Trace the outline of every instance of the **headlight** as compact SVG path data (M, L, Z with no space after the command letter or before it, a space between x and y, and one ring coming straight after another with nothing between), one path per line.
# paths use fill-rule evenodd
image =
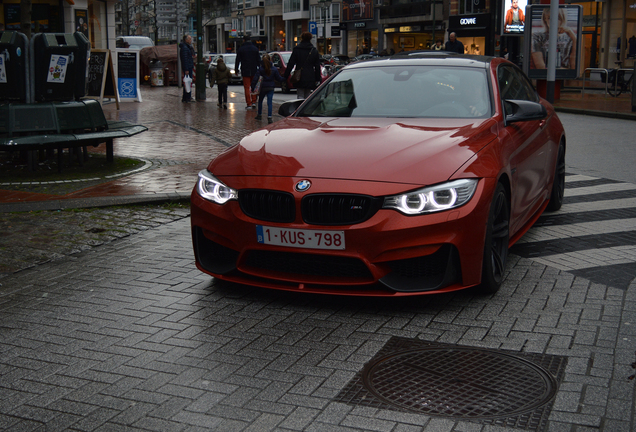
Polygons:
M237 191L225 185L217 179L207 170L203 170L198 173L197 191L203 198L218 204L223 204L230 200L236 200L238 196Z
M423 214L447 210L461 206L468 202L472 197L476 188L478 181L477 179L462 179L413 191L403 194L393 196L385 197L383 205L383 208L396 210L407 215L414 215Z

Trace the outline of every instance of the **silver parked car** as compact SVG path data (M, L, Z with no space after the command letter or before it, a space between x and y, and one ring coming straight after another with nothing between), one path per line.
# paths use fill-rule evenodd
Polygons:
M213 84L212 79L214 70L216 69L218 59L222 58L226 65L230 70L231 74L230 83L235 84L242 83L242 77L240 71L235 69L235 66L237 54L215 54L211 59L209 63L208 70L208 79L211 86Z

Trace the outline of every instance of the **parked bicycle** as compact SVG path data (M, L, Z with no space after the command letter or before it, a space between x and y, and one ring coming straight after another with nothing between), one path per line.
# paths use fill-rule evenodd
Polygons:
M607 90L610 95L614 97L618 97L622 92L631 92L631 88L634 74L632 70L620 69L622 62L616 62L619 68L615 69L610 69L608 72L608 86ZM629 78L625 77L628 72Z

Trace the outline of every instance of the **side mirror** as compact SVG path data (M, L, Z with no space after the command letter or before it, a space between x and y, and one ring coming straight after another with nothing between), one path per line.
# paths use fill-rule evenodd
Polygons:
M279 108L278 113L280 115L284 117L287 117L294 113L298 108L305 100L303 99L295 99L297 100L292 100L284 102Z
M516 122L538 120L543 119L547 117L547 111L544 106L537 102L521 100L504 100L505 119L506 125Z

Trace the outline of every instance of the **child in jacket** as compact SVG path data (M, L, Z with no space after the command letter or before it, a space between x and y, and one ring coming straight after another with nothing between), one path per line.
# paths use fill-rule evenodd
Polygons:
M254 118L261 121L262 117L262 110L263 100L267 97L268 117L268 123L272 123L273 97L275 86L275 81L283 82L284 80L276 67L272 67L271 57L266 53L262 59L262 64L257 71L253 81L252 82L252 90L253 92L260 78L262 78L258 100L258 115Z
M217 66L213 73L212 78L212 87L216 82L218 85L218 107L224 106L222 107L227 110L227 90L230 79L231 74L229 69L224 62L222 58L217 59Z

